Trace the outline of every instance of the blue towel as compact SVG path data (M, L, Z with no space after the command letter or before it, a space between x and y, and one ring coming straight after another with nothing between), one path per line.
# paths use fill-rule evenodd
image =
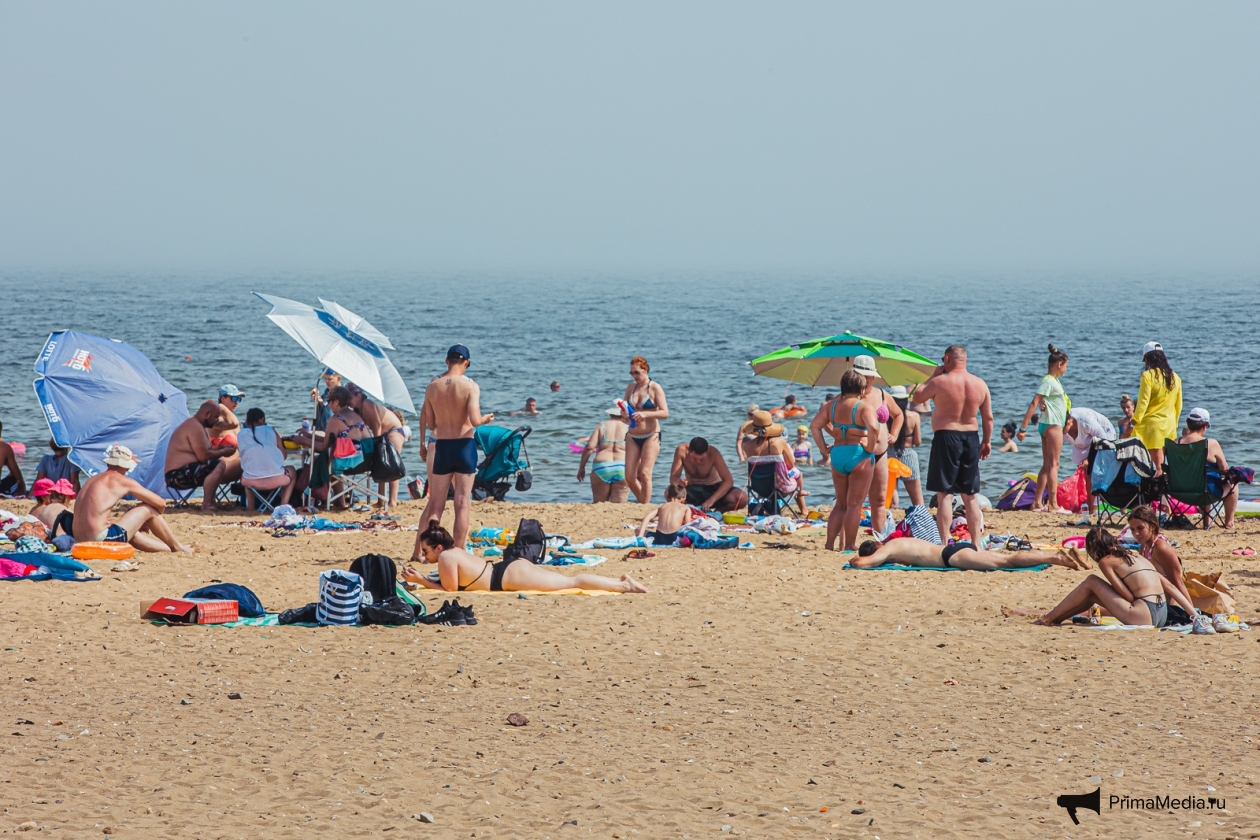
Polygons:
M960 571L993 571L1016 572L1039 572L1050 568L1052 564L1044 564L1028 567L985 570L970 570L953 568L914 566L895 564L885 564L871 568L855 569L847 562L842 568L850 570L871 571L883 570L888 571L935 571L939 572Z

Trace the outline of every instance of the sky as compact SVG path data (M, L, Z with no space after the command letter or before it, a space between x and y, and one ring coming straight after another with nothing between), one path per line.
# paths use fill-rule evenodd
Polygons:
M1260 4L1132 2L977 3L509 2L0 2L0 270L774 270L873 271L1254 269L1260 266L1260 49Z

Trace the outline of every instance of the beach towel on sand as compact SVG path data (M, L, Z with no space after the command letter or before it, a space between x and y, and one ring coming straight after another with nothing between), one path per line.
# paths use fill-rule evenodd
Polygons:
M871 571L931 571L940 572L963 571L978 571L1031 572L1040 572L1050 568L1052 564L1043 564L1031 567L978 570L936 567L913 566L897 564L888 564L866 569L856 569L846 562L842 568L848 570Z

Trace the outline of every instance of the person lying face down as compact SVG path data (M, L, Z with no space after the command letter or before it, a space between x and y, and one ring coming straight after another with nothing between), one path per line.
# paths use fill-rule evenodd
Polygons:
M959 542L946 546L911 537L891 540L882 546L874 540L867 540L859 548L858 557L849 561L853 568L866 569L888 564L984 571L1000 569L1028 568L1045 564L1056 565L1075 570L1089 569L1089 564L1073 552L1061 550L1052 552L1039 551L1000 552L977 550L971 542Z
M475 556L462 548L455 547L452 535L435 520L431 520L418 539L424 563L438 565L438 582L408 566L402 572L403 579L438 591L540 591L547 592L575 589L624 593L649 593L648 589L626 574L618 579L583 573L572 577L536 565L527 559L505 559L494 563Z

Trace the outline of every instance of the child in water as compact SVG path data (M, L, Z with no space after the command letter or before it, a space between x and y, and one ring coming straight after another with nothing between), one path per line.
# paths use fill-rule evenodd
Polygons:
M686 489L680 485L670 484L665 491L665 503L654 512L644 518L636 532L637 536L644 537L651 522L655 520L655 531L653 544L657 546L669 546L674 545L679 531L693 519L692 511L683 501L686 497Z

